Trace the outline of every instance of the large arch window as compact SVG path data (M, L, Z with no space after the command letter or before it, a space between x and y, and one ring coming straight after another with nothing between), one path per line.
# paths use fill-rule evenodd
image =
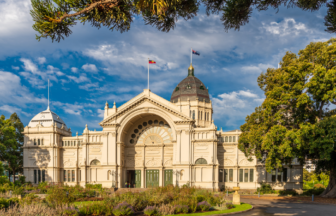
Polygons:
M200 158L196 160L195 164L207 164L207 162L204 158Z
M226 135L225 140L225 142L228 142L228 137Z
M92 163L89 165L101 165L100 161L96 159L90 162Z
M229 142L232 142L232 137L230 135L229 140Z

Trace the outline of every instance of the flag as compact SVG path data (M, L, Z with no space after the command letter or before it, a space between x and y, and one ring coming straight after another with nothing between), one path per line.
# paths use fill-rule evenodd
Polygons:
M149 60L149 64L156 64L156 62L152 60Z
M192 53L196 55L200 55L200 53L194 50L192 50Z

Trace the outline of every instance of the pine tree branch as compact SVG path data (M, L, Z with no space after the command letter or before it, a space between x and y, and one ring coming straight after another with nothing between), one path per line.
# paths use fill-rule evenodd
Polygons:
M110 7L111 8L116 6L119 2L118 0L101 0L98 2L92 3L90 6L78 12L71 14L65 14L58 19L55 19L48 17L49 21L55 22L58 23L62 22L65 18L74 17L88 12L101 5L106 4L111 4Z

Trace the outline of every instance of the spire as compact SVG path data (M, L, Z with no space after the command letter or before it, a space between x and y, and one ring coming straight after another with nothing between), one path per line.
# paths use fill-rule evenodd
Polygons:
M188 76L194 76L194 67L193 67L191 62L189 69L188 67Z
M49 103L49 78L48 80L48 105L47 110L50 110Z

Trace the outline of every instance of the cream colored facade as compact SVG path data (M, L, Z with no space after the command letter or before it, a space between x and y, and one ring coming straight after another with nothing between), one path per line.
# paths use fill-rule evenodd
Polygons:
M91 131L86 125L82 135L71 136L71 131L59 117L48 109L36 115L25 129L24 150L24 173L26 180L35 183L45 181L70 185L101 184L105 187L139 187L143 188L170 184L179 185L187 184L215 190L226 187L239 186L243 189L256 189L263 182L268 182L276 189L298 189L302 187L302 167L293 160L293 166L287 168L286 173L266 173L264 165L254 160L250 162L238 148L239 130L225 132L217 130L212 119L213 109L211 100L200 100L201 96L194 97L192 100L179 98L171 102L153 93L146 88L143 92L119 107L114 104L111 109L106 102L104 114L104 118L100 123L102 131ZM173 91L180 91L181 85ZM197 84L201 90L203 84Z

